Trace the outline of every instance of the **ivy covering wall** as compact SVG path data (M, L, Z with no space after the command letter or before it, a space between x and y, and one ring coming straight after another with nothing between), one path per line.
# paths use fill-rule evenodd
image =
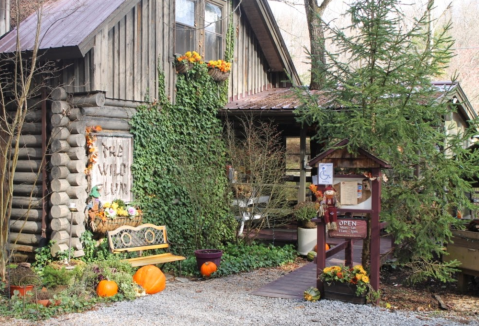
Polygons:
M228 185L225 170L226 163L224 143L222 137L222 122L216 117L218 109L224 105L222 99L222 85L217 83L209 76L205 65L194 64L193 69L184 75L178 75L176 104L172 106L162 94L163 84L159 91L160 101L139 108L138 112L131 122L134 138L134 163L132 167L134 183L133 191L144 213L144 221L167 226L170 242L175 243L173 247L185 254L199 248L220 247L226 242L233 239L237 223L229 213ZM160 85L164 77L160 73Z

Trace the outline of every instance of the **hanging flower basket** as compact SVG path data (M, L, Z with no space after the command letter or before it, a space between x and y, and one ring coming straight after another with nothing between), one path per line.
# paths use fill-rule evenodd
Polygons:
M224 81L229 78L230 73L229 71L227 72L223 72L217 68L210 68L208 71L208 73L213 79L214 80L218 82Z
M192 69L193 65L192 63L186 62L180 62L176 64L176 70L178 74L185 74L190 70Z

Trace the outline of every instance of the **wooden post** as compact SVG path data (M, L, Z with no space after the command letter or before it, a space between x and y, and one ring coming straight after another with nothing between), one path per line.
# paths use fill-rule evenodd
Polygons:
M298 196L298 202L302 202L305 201L306 195L306 171L305 167L306 149L306 129L303 125L301 128L300 139L300 178Z
M353 265L353 240L349 240L348 239L347 244L345 251L345 265L351 267L352 269Z
M316 259L317 267L317 277L316 275L317 283L317 287L320 292L323 293L324 287L323 282L319 278L323 270L326 266L326 256L325 247L326 243L325 234L325 224L322 218L318 218L316 222L317 226L317 255Z
M379 223L380 205L381 183L380 177L381 171L377 168L372 170L372 175L377 178L372 183L372 202L371 225L371 237L370 244L371 250L370 261L370 281L371 285L376 291L379 290L380 259L380 228Z

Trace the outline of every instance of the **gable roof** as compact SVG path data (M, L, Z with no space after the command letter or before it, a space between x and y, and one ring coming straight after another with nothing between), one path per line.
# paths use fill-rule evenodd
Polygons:
M361 148L358 148L358 153L355 155L350 154L345 147L349 143L349 139L344 139L334 145L329 149L321 153L309 161L308 165L312 167L321 162L331 162L335 163L335 167L350 167L373 168L383 168L387 169L392 168L390 164L367 151ZM359 166L354 165L353 161L361 161Z
M40 49L41 53L45 53L48 58L56 59L69 58L82 58L94 45L94 36L105 27L112 26L125 16L141 0L58 0L45 4L43 11ZM271 71L288 71L295 82L300 85L300 80L267 0L242 0L241 7L255 34ZM32 51L34 46L37 21L37 16L35 12L22 22L20 26L20 37L21 51ZM16 40L19 29L15 28L0 39L0 53L14 53L16 49Z
M40 42L40 49L43 53L48 50L48 56L54 58L81 58L92 48L94 36L106 25L118 22L140 0L110 0L106 1L90 0L61 0L54 2L49 2L44 6L42 16L42 24ZM20 34L21 51L32 51L34 46L37 23L37 14L33 13L20 24L20 33L17 27L1 38L0 43L0 53L12 53L16 51L16 42L17 34Z

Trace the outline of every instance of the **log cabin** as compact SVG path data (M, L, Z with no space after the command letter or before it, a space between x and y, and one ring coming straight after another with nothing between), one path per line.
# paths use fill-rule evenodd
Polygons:
M9 16L10 0L0 0L0 31L5 33L0 40L0 52L4 58L13 57L19 50L27 57L34 48L37 24L41 26L39 52L41 62L50 64L55 73L42 83L49 88L38 93L38 97L29 100L30 110L22 134L22 146L15 176L13 205L10 224L10 249L29 259L46 238L56 241L52 254L74 247L74 256L84 255L79 238L84 230L84 211L89 182L84 173L87 160L85 139L87 126L98 125L102 127L102 136L113 138L124 148L131 147L132 137L128 120L135 114L137 106L156 97L159 70L164 73L166 93L171 102L175 102L175 57L191 50L199 52L205 60L222 59L226 46L226 32L229 23L234 25L235 42L232 69L228 82L228 98L232 102L273 89L289 87L301 83L269 6L267 0L224 1L220 0L56 0L45 3L40 20L34 11L10 31ZM49 163L41 168L40 179L36 174L46 153ZM132 158L131 151L123 154L130 165ZM70 204L75 204L79 212L70 212ZM131 170L123 183L130 184ZM47 138L51 144L48 150L45 145ZM132 199L126 195L125 200Z

